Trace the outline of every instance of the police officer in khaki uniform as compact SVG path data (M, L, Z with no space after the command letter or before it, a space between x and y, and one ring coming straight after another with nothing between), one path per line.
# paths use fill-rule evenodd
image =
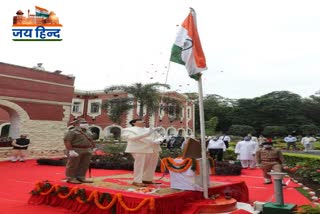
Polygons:
M92 139L92 134L88 128L89 126L86 120L82 118L76 120L72 123L75 127L67 132L64 137L64 141L65 147L67 151L68 160L66 166L66 172L67 182L75 184L88 183L92 183L93 181L84 179L90 164L90 162L94 146L95 146Z
M281 172L282 170L282 164L284 163L284 159L281 150L273 148L272 146L272 142L266 142L262 143L262 148L260 149L256 152L256 156L257 166L261 168L263 172L264 180L264 184L272 184L271 175L267 174L272 170L276 172Z

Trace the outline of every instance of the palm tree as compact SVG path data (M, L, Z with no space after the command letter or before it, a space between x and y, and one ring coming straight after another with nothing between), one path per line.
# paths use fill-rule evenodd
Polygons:
M169 85L165 84L157 83L144 84L140 83L135 83L135 84L128 86L123 85L111 86L103 90L107 93L119 90L127 93L133 95L133 97L121 98L117 98L106 101L103 105L105 109L109 107L119 109L115 110L118 114L110 117L116 119L116 118L120 119L119 115L120 116L134 106L133 104L135 99L140 108L139 111L139 117L143 119L143 111L146 106L147 114L149 115L158 110L161 99L161 94L159 90L160 87L163 87L167 89L170 89Z

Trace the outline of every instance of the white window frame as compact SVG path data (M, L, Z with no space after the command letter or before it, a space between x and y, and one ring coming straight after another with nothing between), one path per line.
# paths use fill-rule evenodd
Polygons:
M90 117L95 117L101 115L101 110L102 100L100 99L90 99L89 101L88 99L88 104L87 115L92 116ZM93 104L96 103L99 105L99 111L97 112L91 112L92 110L92 104Z
M77 117L83 115L84 104L84 100L82 99L75 98L72 100L71 113L74 117ZM78 112L74 112L73 110L74 108L74 104L76 103L78 104L79 102L79 110Z

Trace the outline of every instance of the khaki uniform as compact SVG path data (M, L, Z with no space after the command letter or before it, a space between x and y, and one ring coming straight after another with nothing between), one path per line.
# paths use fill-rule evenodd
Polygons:
M284 163L284 159L281 151L273 148L269 149L261 148L263 149L259 149L256 153L256 158L257 164L261 165L261 169L262 169L265 180L267 182L271 181L271 176L267 173L269 172L272 170L274 170L276 172L281 172L282 170L282 164Z
M77 157L68 157L68 160L66 166L66 175L67 179L74 179L78 178L79 179L84 180L85 178L86 173L90 165L90 162L92 154L92 150L93 146L91 142L92 137L92 133L89 131L81 131L81 128L77 127L65 133L65 135L64 140L67 141L71 142L72 148L73 150L79 154L79 156Z

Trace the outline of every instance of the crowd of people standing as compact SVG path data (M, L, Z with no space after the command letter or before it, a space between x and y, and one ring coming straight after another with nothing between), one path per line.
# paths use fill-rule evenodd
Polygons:
M274 147L274 140L270 137L264 137L263 135L259 135L259 137L255 137L250 133L244 137L240 140L236 142L234 149L235 154L237 155L237 159L240 163L243 169L252 169L259 168L262 170L265 184L269 184L272 183L271 177L269 173L271 170L275 172L282 172L284 161L283 155L281 149ZM207 148L208 153L214 160L218 161L222 161L224 153L228 147L231 140L231 138L225 134L219 137L213 136L208 139ZM304 152L309 152L313 149L314 143L318 140L310 135L303 136L300 141L293 135L289 134L289 135L283 138L283 140L286 144L286 150L290 150L297 151L298 149L297 143L303 144ZM223 141L227 138L227 142Z

